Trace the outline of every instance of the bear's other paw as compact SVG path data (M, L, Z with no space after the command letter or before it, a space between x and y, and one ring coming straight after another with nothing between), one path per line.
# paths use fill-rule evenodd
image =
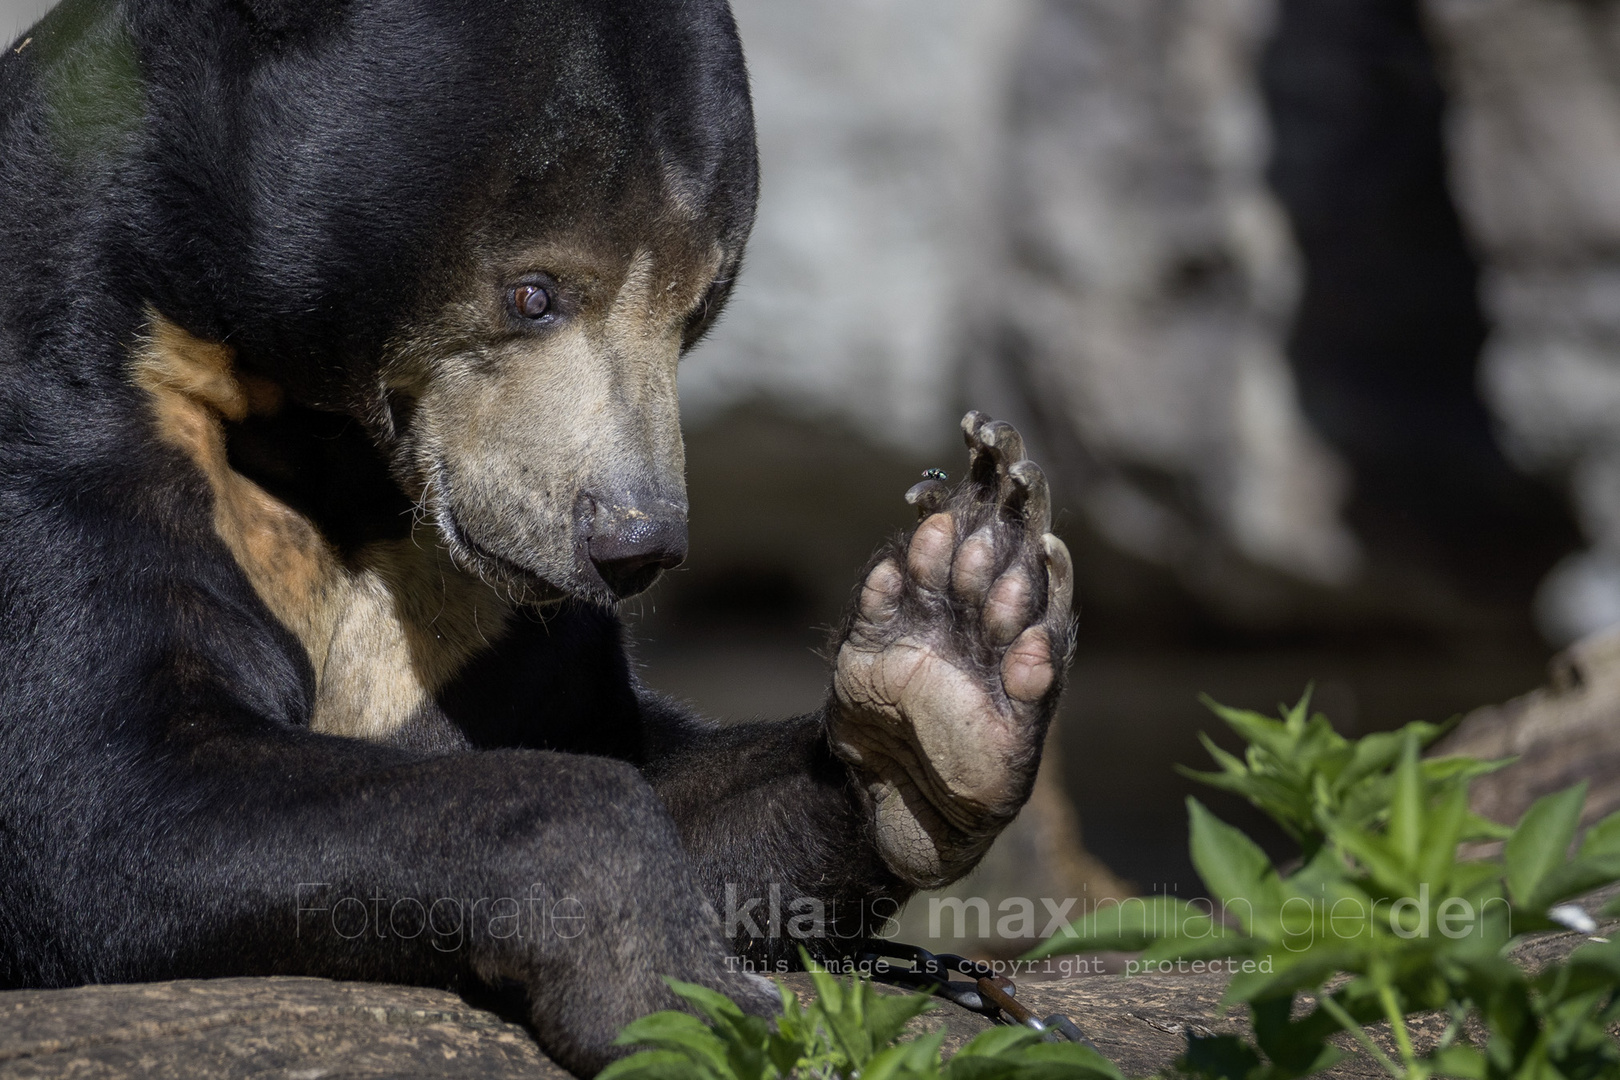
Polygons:
M934 473L906 494L924 518L908 540L881 554L865 577L836 656L830 730L835 751L857 772L871 802L877 844L890 869L915 886L928 888L956 879L970 870L1028 797L1072 646L1072 567L1066 546L1051 532L1048 487L1039 466L1023 456L1023 440L1011 426L972 412L962 422L970 452L970 476L953 490Z

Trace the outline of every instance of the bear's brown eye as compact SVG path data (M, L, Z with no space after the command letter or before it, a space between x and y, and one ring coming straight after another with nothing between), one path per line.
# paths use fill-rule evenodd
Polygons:
M545 288L532 284L526 284L515 287L510 296L510 304L514 314L524 319L537 320L541 318L549 311L551 304L551 297Z

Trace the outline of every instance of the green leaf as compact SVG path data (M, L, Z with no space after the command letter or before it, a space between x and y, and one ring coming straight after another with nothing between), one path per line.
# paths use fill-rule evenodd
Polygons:
M717 1042L710 1026L698 1018L687 1013L671 1010L654 1013L640 1018L625 1027L616 1040L619 1045L666 1043L683 1045L695 1038Z
M647 1050L613 1062L597 1074L598 1080L714 1080L720 1074L699 1064L685 1054L671 1050Z
M776 1020L776 1031L768 1037L766 1051L773 1066L779 1075L788 1076L803 1057L817 1052L824 1041L824 1035L817 1029L815 1017L799 1004L797 996L784 985L778 982L777 987L782 1003L782 1015Z
M1345 852L1353 857L1365 868L1380 892L1389 895L1402 895L1415 891L1418 884L1415 879L1414 868L1404 863L1383 836L1364 829L1335 824L1329 835L1333 842Z
M1242 1040L1232 1035L1201 1037L1188 1033L1188 1051L1175 1064L1179 1070L1207 1080L1247 1080L1261 1069L1261 1060L1257 1051Z
M1541 912L1563 901L1575 898L1600 887L1620 880L1620 852L1596 858L1580 858L1552 869L1537 884L1534 892L1526 906L1535 912Z
M1516 904L1531 908L1537 885L1555 868L1563 864L1575 833L1586 792L1585 782L1573 788L1538 799L1526 812L1506 844L1504 854L1509 892Z
M1581 858L1597 858L1609 855L1620 854L1620 811L1602 819L1590 827L1583 838L1579 854Z
M1028 1028L1013 1026L992 1029L974 1038L947 1063L943 1071L946 1080L1125 1080L1119 1069L1101 1055L1079 1044L1043 1042L1040 1034Z
M801 957L816 987L817 999L808 1012L823 1023L834 1047L845 1057L852 1068L859 1071L901 1033L911 1019L932 1007L932 998L924 993L881 995L868 978L856 978L846 986L810 960L801 948Z
M1022 1026L1004 1026L992 1028L976 1036L962 1047L953 1057L953 1061L964 1058L1000 1055L1018 1046L1031 1044L1040 1039L1040 1034Z
M1417 877L1419 882L1427 882L1437 891L1446 887L1451 882L1456 861L1457 846L1461 839L1469 816L1467 786L1455 783L1441 798L1430 813L1419 834Z
M1600 971L1620 991L1620 938L1610 941L1590 943L1579 948L1572 954L1567 962L1570 969Z
M1427 1059L1434 1073L1446 1077L1454 1077L1460 1080L1485 1080L1488 1074L1487 1056L1475 1047L1458 1044L1437 1051Z
M728 1074L742 1080L756 1080L767 1075L767 1067L771 1059L773 1036L770 1025L761 1017L746 1015L729 997L706 987L666 977L666 982L674 992L707 1016L728 1066Z
M1264 852L1239 830L1221 821L1195 799L1189 797L1187 801L1190 823L1190 850L1195 867L1216 898L1238 911L1246 929L1252 932L1257 911L1274 909L1276 897L1276 873Z
M1418 763L1418 740L1408 732L1403 741L1401 758L1395 772L1387 835L1389 849L1406 867L1416 869L1422 848L1426 803L1422 773Z
M1294 1001L1290 993L1253 1001L1249 1007L1258 1046L1272 1061L1274 1068L1272 1075L1282 1077L1301 1077L1328 1068L1342 1058L1342 1052L1324 1040L1337 1027L1312 1023L1311 1016L1300 1022L1291 1021Z
M1314 691L1314 682L1307 685L1299 701L1291 708L1284 706L1279 709L1283 715L1285 729L1292 734L1298 735L1304 732L1309 712L1309 703Z
M1512 828L1470 812L1465 823L1463 835L1464 840L1485 841L1504 841L1514 833Z
M861 1080L926 1080L940 1075L940 1049L946 1034L944 1029L921 1037L914 1041L893 1046L875 1055L860 1072Z
M1502 866L1496 861L1469 861L1455 864L1451 867L1452 882L1450 891L1455 895L1471 899L1475 904L1482 904L1488 899L1501 896L1501 890L1498 885L1502 876Z
M1483 760L1462 756L1446 756L1423 759L1422 764L1426 778L1432 781L1454 780L1470 781L1500 770L1516 762L1518 757Z
M1215 701L1207 695L1200 695L1200 701L1225 722L1247 742L1263 749L1277 757L1285 759L1290 755L1294 741L1284 723L1251 711L1230 708Z
M1364 737L1356 742L1351 760L1338 777L1336 787L1341 794L1352 786L1377 773L1382 772L1400 757L1405 739L1403 732L1381 732Z
M790 1074L802 1059L815 1051L818 1042L813 1031L783 1033L772 1036L767 1043L766 1055L777 1074L784 1077Z
M1049 1077L1056 1080L1124 1080L1123 1075L1116 1065L1092 1048L1077 1043L1038 1041L1021 1047L1010 1055L1020 1058L1025 1067L1018 1075L1041 1080Z
M865 998L864 1006L866 1030L874 1046L880 1046L897 1038L912 1019L934 1008L934 1000L929 994L920 992L901 995L879 993L869 980L861 979L858 985Z
M704 1015L712 1020L740 1018L744 1015L740 1007L724 994L703 986L666 977L664 981L676 995L692 1004Z
M723 1077L735 1076L727 1063L726 1046L710 1027L697 1018L683 1012L665 1011L640 1018L626 1027L615 1040L617 1045L643 1045L655 1049L679 1053L683 1058L709 1070L711 1075Z
M822 1012L838 1012L844 1008L844 990L839 981L811 960L807 951L801 948L800 953L801 963L810 976L815 992L815 1007Z

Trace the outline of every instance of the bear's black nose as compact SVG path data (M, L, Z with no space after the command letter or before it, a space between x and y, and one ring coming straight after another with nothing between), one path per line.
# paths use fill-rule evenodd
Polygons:
M663 570L675 567L685 560L687 548L685 511L665 505L651 511L632 506L599 506L593 516L587 547L588 554L599 575L613 593L621 599L643 591L652 584Z

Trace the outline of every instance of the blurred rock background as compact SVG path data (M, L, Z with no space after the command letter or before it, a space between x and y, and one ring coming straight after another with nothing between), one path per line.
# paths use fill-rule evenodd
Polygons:
M1588 547L1562 561L1541 589L1537 611L1544 634L1561 644L1620 622L1620 367L1616 362L1620 333L1620 75L1620 4L1582 0L1428 0L1426 9L1444 53L1452 98L1449 131L1458 200L1485 265L1482 296L1493 328L1482 359L1482 387L1502 426L1505 446L1520 467L1566 479Z
M1315 684L1316 701L1347 734L1448 716L1523 694L1540 683L1550 649L1620 621L1620 79L1620 0L733 0L751 63L765 179L759 221L732 308L682 370L692 510L690 562L626 608L646 681L719 717L784 716L817 708L826 692L825 644L864 560L881 536L910 524L901 494L925 467L962 468L957 419L970 406L1017 423L1054 482L1060 530L1078 559L1081 646L1035 802L956 896L1098 899L1130 890L1193 892L1178 763L1201 764L1199 694L1264 709ZM971 923L966 938L935 943L1013 954L1023 943ZM23 29L44 3L0 0L0 35ZM1228 820L1259 829L1246 807L1200 792ZM928 938L926 899L907 914L907 939Z
M1448 716L1517 696L1541 682L1549 651L1609 619L1591 599L1556 600L1565 568L1607 557L1579 478L1579 465L1620 422L1578 387L1560 404L1539 359L1519 361L1526 387L1504 386L1497 358L1516 334L1498 297L1515 256L1491 239L1466 185L1503 168L1490 154L1542 155L1512 137L1470 150L1469 124L1517 122L1541 76L1475 54L1491 42L1509 49L1517 32L1502 20L1599 19L1608 3L1458 1L1449 11L1404 0L817 0L736 0L754 72L766 184L749 268L725 325L686 365L694 555L636 614L648 680L724 716L773 715L815 707L824 691L823 628L833 624L875 533L907 524L899 494L924 466L960 466L954 419L970 405L1017 422L1060 490L1060 528L1081 562L1082 644L1038 802L956 895L986 897L993 923L1006 896L1098 899L1122 890L1197 889L1185 852L1184 796L1194 790L1171 767L1203 760L1196 733L1209 726L1198 693L1263 709L1316 683L1316 700L1347 733ZM1521 431L1562 432L1577 406L1593 421L1553 453ZM1525 318L1550 319L1588 295L1554 283L1558 304L1527 302ZM1018 951L991 927L967 920L979 949ZM1586 265L1600 260L1604 235L1573 226ZM1520 63L1584 77L1555 51ZM1201 794L1228 818L1259 828L1247 808ZM1528 196L1515 189L1491 212L1516 221ZM928 937L925 899L908 913L905 935ZM1620 138L1620 113L1590 120ZM1559 124L1559 90L1539 119Z

